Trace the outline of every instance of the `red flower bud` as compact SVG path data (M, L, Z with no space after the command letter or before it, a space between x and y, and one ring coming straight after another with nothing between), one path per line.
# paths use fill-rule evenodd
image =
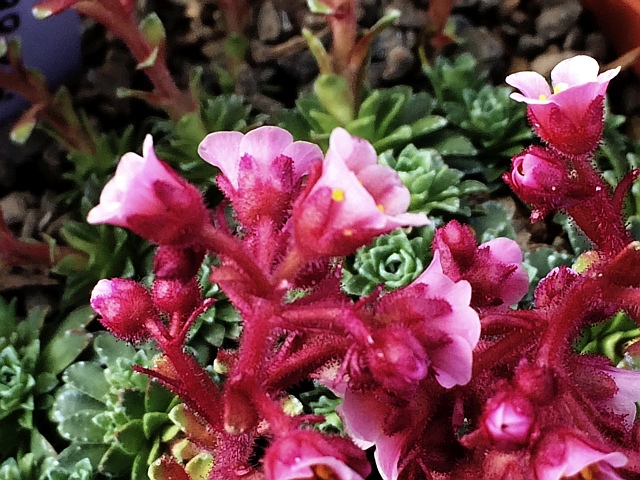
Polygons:
M155 313L151 296L148 290L138 283L131 280L119 279L108 280L104 279L98 282L92 292L90 302L92 307L101 318L100 322L117 337L125 341L136 342L147 338L149 334L145 324L154 317Z
M204 250L197 248L193 248L166 246L160 246L155 255L153 267L153 271L156 279L173 279L183 281L187 281L195 277L204 258Z
M183 317L188 317L201 302L200 290L197 281L193 279L187 282L183 282L179 280L158 279L154 282L153 289L153 301L156 308L160 311L170 314L176 313Z

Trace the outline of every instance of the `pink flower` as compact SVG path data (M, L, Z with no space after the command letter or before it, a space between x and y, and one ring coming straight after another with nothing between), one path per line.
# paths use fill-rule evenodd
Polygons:
M420 226L430 223L425 214L406 213L410 200L409 192L393 169L378 164L375 150L367 141L351 136L345 129L337 128L331 133L330 146L321 170L312 175L313 179L294 206L295 241L299 249L308 256L343 256L354 252L357 248L370 242L374 237L392 231L401 226Z
M535 417L535 412L529 400L513 391L507 390L500 393L488 401L485 410L483 418L483 425L488 436L499 446L506 448L511 448L526 444L529 438Z
M364 453L349 441L339 437L326 437L319 433L311 431L298 431L275 441L267 451L264 461L264 469L267 480L297 480L310 479L353 480L363 480L369 475L371 468Z
M583 478L596 478L604 480L623 480L613 469L625 466L628 458L620 452L608 452L593 444L578 433L568 430L559 430L546 435L541 441L533 460L536 480L557 480L561 478L570 477L582 473Z
M140 284L134 281L116 278L111 280L103 279L96 284L91 294L90 303L96 313L101 316L100 323L120 339L132 342L141 341L149 335L146 326L147 321L153 318L155 310L150 292Z
M376 306L376 319L385 324L402 324L407 326L422 346L431 369L435 372L437 381L445 388L467 384L471 378L472 352L480 338L480 322L477 312L470 307L471 289L469 282L462 280L455 282L443 273L439 252L437 250L429 267L410 285L382 297Z
M491 308L504 310L521 300L528 290L529 283L527 274L522 264L523 256L517 242L506 238L498 238L477 246L475 236L472 229L456 221L452 221L436 231L433 248L438 252L443 272L454 281L465 280L471 284L472 295L471 304L474 308L483 309Z
M155 243L162 245L183 245L193 243L208 221L208 215L201 195L197 188L187 182L156 157L152 138L149 134L144 141L142 157L132 152L125 154L119 162L115 175L105 186L100 197L100 203L88 213L87 222L94 224L105 223L127 228Z
M564 160L551 150L535 146L531 146L521 153L513 157L511 171L504 174L503 179L524 202L531 204L535 209L531 219L540 219L550 211L569 207L592 197L595 191L595 186L586 185L584 181L571 174L569 167Z
M570 155L590 154L596 147L601 137L604 123L603 114L604 98L609 81L619 73L620 67L610 70L598 75L599 66L596 60L588 56L580 55L558 63L551 73L553 92L547 82L540 74L530 71L515 73L505 78L508 84L518 89L522 93L512 93L510 97L517 101L527 103L530 119L537 134L544 140L560 151Z
M344 401L337 409L343 421L346 433L360 448L367 449L374 445L376 446L374 457L379 473L383 480L397 480L399 472L398 464L402 450L406 441L407 432L389 433L386 424L387 415L393 408L379 400L369 392L358 392L348 388L344 393Z
M308 173L312 165L322 161L322 151L316 144L299 141L294 142L291 134L282 128L270 126L264 126L243 134L235 131L210 133L199 145L198 152L204 160L220 169L224 176L218 177L218 185L232 202L241 221L246 225L254 225L261 218L269 217L280 224L284 221L293 201L299 192L301 185L301 178Z

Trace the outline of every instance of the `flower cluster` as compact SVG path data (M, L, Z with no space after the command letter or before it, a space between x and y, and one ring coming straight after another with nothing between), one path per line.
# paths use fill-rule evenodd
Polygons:
M598 357L577 356L570 347L581 330L622 310L638 320L640 277L636 270L640 248L627 235L620 211L628 179L612 194L590 164L602 131L603 95L616 70L598 76L592 59L579 57L560 64L553 72L554 93L533 73L516 74L508 79L523 92L512 97L529 102L529 119L548 147L532 147L514 158L512 171L504 177L522 199L534 205L534 220L555 209L565 210L596 245L592 264L579 272L564 267L554 270L537 286L533 310L513 309L529 289L518 244L501 238L478 245L472 229L454 221L436 230L431 264L411 284L386 293L381 287L355 301L340 290L340 259L396 228L428 225L425 214L407 213L411 195L392 168L378 164L374 147L340 128L333 131L326 155L314 144L293 141L291 134L277 127L262 127L248 133L218 132L205 137L198 150L204 160L221 170L216 182L228 201L209 213L197 189L179 178L155 156L150 138L145 142L143 157L127 153L88 220L123 226L158 244L152 289L128 280L102 280L93 291L92 304L105 327L124 340L154 339L163 353L152 368L137 367L180 396L209 439L198 444L216 458L208 478L327 479L362 480L372 472L362 448L375 447L375 462L382 479L501 479L620 478L640 475L640 452L634 402L640 400L639 373L614 368ZM193 279L205 252L216 255L218 262L211 275L243 318L243 331L237 348L217 351L216 369L225 380L218 385L183 348L190 325L212 302L203 300ZM310 378L322 383L344 399L338 410L349 439L312 431L322 417L285 414L285 404L292 389ZM157 464L176 478L187 478L176 461L164 458ZM254 460L257 441L269 443L259 467Z

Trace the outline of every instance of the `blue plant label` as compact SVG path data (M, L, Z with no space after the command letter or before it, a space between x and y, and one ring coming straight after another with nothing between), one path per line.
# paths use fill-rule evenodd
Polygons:
M44 75L50 87L56 87L79 72L80 62L82 29L79 15L73 10L40 21L34 17L31 10L38 0L0 0L0 36L7 38L17 36L21 39L23 61L28 68L36 69ZM12 92L0 89L0 122L15 116L29 105L25 99ZM0 68L6 68L7 58L0 58Z

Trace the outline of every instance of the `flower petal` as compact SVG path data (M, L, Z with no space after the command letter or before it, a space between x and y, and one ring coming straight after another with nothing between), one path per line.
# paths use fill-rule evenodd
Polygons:
M544 77L536 72L528 71L511 74L505 78L506 83L518 89L523 95L522 99L514 97L514 94L510 97L518 101L524 101L530 99L537 101L539 101L541 95L548 96L552 93L548 84Z
M207 135L199 145L198 150L198 154L207 162L219 168L234 187L238 188L238 169L240 144L244 135L240 132L231 131L227 132L215 132Z
M555 66L551 72L552 85L555 87L559 84L564 84L570 87L596 81L598 76L599 66L598 62L594 58L584 55L579 55L562 61Z
M282 152L282 154L291 158L294 162L294 173L297 179L298 178L309 173L312 164L323 161L323 153L319 146L309 142L300 141L296 141L287 146Z
M293 143L293 137L289 132L279 127L269 126L262 126L245 134L240 143L239 152L240 158L246 154L250 155L256 160L256 164L263 166L269 166L275 158L282 154L285 149Z

